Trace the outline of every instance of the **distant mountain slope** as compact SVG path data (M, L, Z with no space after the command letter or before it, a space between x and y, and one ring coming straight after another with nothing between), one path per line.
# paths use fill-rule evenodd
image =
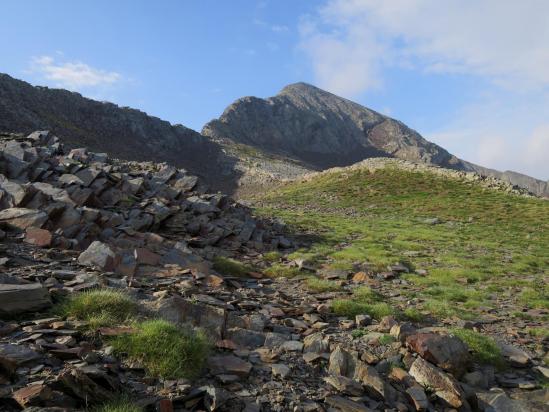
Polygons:
M239 99L225 109L222 115L204 126L202 134L225 144L235 142L250 145L268 153L283 155L295 160L304 162L317 169L349 165L369 157L393 157L416 162L438 165L447 168L475 172L501 178L506 181L526 188L536 194L549 196L549 183L512 172L503 173L463 161L439 146L428 141L419 134L402 123L355 103L305 83L297 83L285 87L278 95L265 99L246 97Z
M106 152L115 157L132 160L164 161L185 168L202 177L211 185L218 188L232 186L235 180L232 164L237 161L224 155L221 147L193 130L180 125L174 125L135 109L120 107L115 104L95 101L65 90L34 86L0 73L0 131L29 132L36 130L50 130L63 139L66 144L73 147L84 146L94 151Z

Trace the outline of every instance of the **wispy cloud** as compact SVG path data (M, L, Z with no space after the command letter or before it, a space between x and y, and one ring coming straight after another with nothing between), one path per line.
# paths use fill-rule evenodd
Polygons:
M56 86L73 90L101 86L112 85L122 80L122 76L117 72L98 69L79 61L69 61L59 62L52 56L45 55L33 58L31 62L31 72L38 74L44 79L51 82Z
M290 29L287 25L272 24L263 20L256 18L253 21L254 25L262 27L267 29L275 33L286 33L290 31Z
M456 74L476 77L485 89L495 93L488 101L470 101L456 116L455 121L443 129L424 133L460 156L487 166L521 171L545 178L549 177L549 163L548 130L549 109L537 107L535 101L549 103L549 27L546 20L549 13L549 2L542 0L514 1L486 0L326 0L315 13L303 18L299 26L300 49L308 58L316 81L319 86L346 97L355 98L367 91L383 88L388 69L403 69L421 74ZM485 91L477 90L479 96Z

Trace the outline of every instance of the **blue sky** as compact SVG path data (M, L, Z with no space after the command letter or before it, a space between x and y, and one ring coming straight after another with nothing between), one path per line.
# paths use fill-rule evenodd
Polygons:
M247 95L266 97L276 94L284 85L299 81L309 82L403 121L426 137L465 159L490 167L515 170L547 180L549 176L549 31L545 20L549 12L549 3L541 0L450 0L443 2L432 0L303 0L159 1L131 0L103 1L3 0L0 4L3 23L0 27L0 71L35 84L72 89L90 97L140 109L152 115L199 130L204 123L217 116L236 98Z

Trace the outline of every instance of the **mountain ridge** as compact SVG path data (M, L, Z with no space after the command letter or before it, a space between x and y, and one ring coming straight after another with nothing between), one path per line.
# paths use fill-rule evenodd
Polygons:
M166 162L186 169L200 177L213 189L235 194L243 187L260 187L274 180L292 178L308 172L349 165L373 157L393 157L496 177L525 188L538 195L549 197L549 183L515 172L501 172L473 164L458 158L439 146L428 141L403 123L356 103L303 82L287 85L275 96L264 99L250 96L240 98L228 106L220 117L207 123L200 133L181 125L175 125L139 110L96 101L66 90L31 85L6 74L0 74L0 131L29 133L35 130L49 130L61 137L68 147L87 147L91 150L107 152L113 156L128 160Z

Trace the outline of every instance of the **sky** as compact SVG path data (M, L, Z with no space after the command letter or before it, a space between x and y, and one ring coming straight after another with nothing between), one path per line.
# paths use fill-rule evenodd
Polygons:
M549 2L545 0L276 0L156 0L0 0L0 56L0 71L33 84L70 89L88 97L140 109L151 115L198 130L207 122L219 116L227 105L241 96L273 96L287 84L301 81L310 83L402 121L425 137L465 160L500 170L514 170L545 180L549 178Z

